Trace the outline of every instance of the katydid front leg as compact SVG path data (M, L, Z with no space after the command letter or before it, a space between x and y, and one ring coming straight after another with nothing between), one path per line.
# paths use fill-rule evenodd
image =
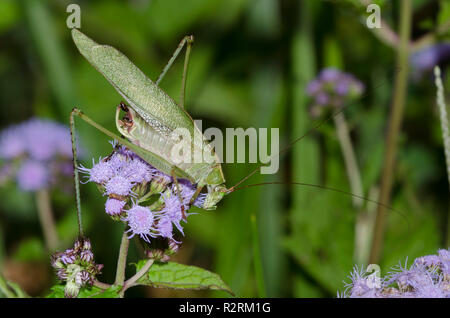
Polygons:
M171 171L171 175L174 181L178 198L180 203L182 216L183 220L187 221L186 220L187 218L186 216L183 202L179 185L178 179L176 176L175 171Z
M71 139L72 147L74 176L74 181L76 196L77 219L78 222L79 234L81 238L83 235L83 231L81 213L81 201L80 196L79 179L79 175L77 157L77 147L75 126L74 115L74 109L71 113L70 118L70 127Z

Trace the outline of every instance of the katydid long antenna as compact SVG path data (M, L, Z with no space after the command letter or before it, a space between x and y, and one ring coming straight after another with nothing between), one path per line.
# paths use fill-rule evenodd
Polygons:
M237 189L241 189L246 188L252 186L272 184L292 184L313 187L331 191L338 192L345 194L370 202L375 203L384 207L390 210L396 211L404 216L404 214L383 203L379 202L348 192L341 190L330 188L323 186L298 182L284 183L286 182L276 182L253 184L248 186L244 186L238 187L250 178L257 173L260 168L266 164L260 164L246 176L238 182L235 185L228 189L227 194L236 191ZM297 143L310 134L319 128L349 107L355 104L357 102L354 102L340 108L329 116L321 120L310 129L306 133L292 141L279 152L269 157L269 160L275 157L283 154ZM396 68L393 74L386 80L380 83L373 88L376 90L387 83L391 81L401 69L400 68ZM368 92L361 97L361 99L365 99L372 93Z
M383 207L387 209L400 214L406 221L409 228L409 221L405 213L392 207L392 206L382 203L372 199L368 198L346 191L334 188L324 186L320 185L306 183L300 182L286 182L276 181L274 182L264 182L255 184L245 185L238 187L233 187L233 190L226 193L230 193L252 187L267 185L280 185L284 184L291 185L305 186L319 189L328 191L342 194L360 199Z

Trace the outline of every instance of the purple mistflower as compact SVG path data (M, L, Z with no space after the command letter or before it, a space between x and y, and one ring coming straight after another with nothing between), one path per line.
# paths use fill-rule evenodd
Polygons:
M116 199L114 198L108 198L105 204L105 210L107 214L112 215L120 215L126 203L125 201Z
M421 266L412 266L408 269L405 262L404 268L400 264L398 267L398 272L390 272L390 279L388 280L388 284L396 283L401 291L407 291L412 288L416 290L422 286L425 286L433 283L432 279L429 272L427 272L425 268Z
M81 238L75 242L74 247L63 252L57 252L51 256L51 264L54 269L59 280L66 282L65 289L65 297L76 297L83 286L92 286L96 275L100 274L103 267L102 263L97 265L94 261L94 257L89 239Z
M5 159L11 159L16 158L27 152L26 151L26 146L25 142L21 136L21 125L13 126L7 128L1 132L0 137L0 158Z
M14 168L10 175L11 176L15 175L19 186L23 190L30 191L34 191L52 186L62 177L70 175L73 170L71 167L72 151L70 132L69 128L61 124L47 120L34 118L16 125L11 126L0 132L0 159L5 159L5 165L9 165L14 160Z
M307 94L311 96L314 95L319 92L322 86L322 84L318 79L314 79L314 80L310 82L307 86Z
M182 198L183 204L185 207L185 209L189 209L189 205L192 198L196 191L196 187L191 183L187 180L183 179L179 179L178 182L180 190L180 194ZM201 208L203 205L206 195L207 194L201 193L200 193L195 200L194 199L193 205ZM178 196L177 191L176 184L172 184L172 192L176 195Z
M25 122L6 128L0 135L0 158L8 159L12 159L24 154L26 154L32 158L38 160L49 160L58 155L70 158L72 157L72 151L70 131L67 127L58 123L47 120L33 118Z
M320 92L320 93L316 95L315 102L318 105L324 105L328 104L330 99L327 93L323 92Z
M80 253L80 259L85 262L89 263L93 261L94 259L94 255L90 249L83 249Z
M129 161L127 165L122 168L121 174L127 177L131 182L138 183L148 182L151 181L154 175L154 171L155 169L141 159L139 158L134 158Z
M406 261L404 265L400 264L392 269L385 278L380 281L379 287L371 290L367 284L367 277L363 271L356 268L351 275L352 282L345 285L345 291L338 295L342 297L375 297L384 298L388 297L417 298L437 298L450 297L450 285L448 276L445 272L445 263L448 259L450 252L449 250L439 250L438 255L430 255L416 258L412 265L408 267Z
M338 69L332 68L326 68L321 71L318 76L307 85L306 92L313 99L314 104L311 108L311 114L316 117L322 114L324 109L327 107L335 108L343 106L344 103L349 100L354 99L360 96L364 90L364 85L351 74L339 71Z
M341 73L338 69L332 68L328 68L324 69L320 72L319 77L320 80L326 82L333 82L339 79L341 74Z
M28 160L22 164L17 173L17 179L18 185L22 190L29 191L34 191L48 186L49 174L46 167L43 163L36 161L32 160Z
M170 191L171 192L163 194L163 197L165 206L160 212L171 221L184 236L183 228L180 223L183 219L182 210L182 204L181 204L177 194ZM184 204L183 207L184 209Z
M107 195L111 195L128 196L130 193L133 186L133 184L130 180L125 177L118 175L117 175L113 177L106 183L105 187L106 193Z
M63 263L66 265L73 264L76 260L76 255L74 254L72 249L68 249L70 250L66 250L63 255L61 255L60 259L62 263Z
M153 237L155 236L152 232L154 229L153 225L155 217L152 211L148 207L138 206L140 205L135 205L127 211L127 215L124 219L128 224L130 228L127 232L131 232L130 239L135 235L139 235L143 239L149 243L150 243L149 237Z
M156 228L160 236L163 237L171 239L173 238L173 227L172 222L169 217L165 216L164 216L159 219L159 220Z
M378 297L380 291L381 283L373 280L371 275L367 275L362 267L358 268L356 265L350 276L351 282L346 284L346 289L345 294L349 293L350 298L360 298L358 297L367 298L374 298Z
M413 70L413 77L418 78L425 72L432 70L435 65L437 65L450 58L450 43L437 43L437 44L427 47L423 49L412 54L410 58L410 62L412 66Z
M414 263L415 265L422 266L430 267L435 266L439 266L442 264L441 261L440 257L437 255L428 255L426 256L420 257L415 260Z
M100 159L98 163L96 165L94 160L92 160L93 164L93 166L91 169L84 167L80 165L79 171L86 174L89 174L88 182L92 182L100 184L103 184L110 180L114 175L114 170L109 162L105 161L104 159Z
M450 276L450 250L442 249L438 251L438 254L440 258L441 262L441 266L440 268L443 274L446 275ZM449 276L449 280L450 282L450 278Z

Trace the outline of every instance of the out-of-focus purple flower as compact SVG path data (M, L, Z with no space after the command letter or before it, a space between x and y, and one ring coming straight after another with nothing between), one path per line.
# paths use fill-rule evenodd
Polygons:
M321 92L316 95L315 101L317 105L324 105L328 104L330 99L327 93L323 92Z
M364 90L364 85L351 74L342 72L334 68L326 68L320 72L318 76L307 85L306 92L309 96L313 98L314 103L311 108L311 115L315 117L320 116L327 107L336 108L341 107L347 101L360 97Z
M450 278L445 272L445 262L450 252L449 250L439 250L439 255L430 255L417 258L409 268L406 261L404 267L400 264L392 269L384 279L381 279L379 284L367 284L368 277L362 268L361 269L355 268L350 277L351 282L345 284L345 291L338 296L341 297L370 297L385 298L389 297L416 298L437 298L450 297Z
M152 230L154 229L153 224L155 219L154 215L151 210L147 207L136 205L127 211L127 215L124 219L128 224L130 228L128 232L132 234L128 237L131 238L135 235L139 235L141 238L150 243L150 237L154 236Z
M32 160L28 160L22 164L17 173L17 179L18 185L22 190L29 191L34 191L48 186L49 176L47 168L43 163L36 161Z
M337 69L333 68L328 68L324 69L320 72L319 77L320 80L326 82L333 82L337 81L340 77L342 73Z
M0 159L3 159L7 165L14 161L14 170L11 175L16 175L19 187L23 190L30 191L34 191L52 186L63 177L71 174L72 169L66 167L71 166L72 150L70 132L69 128L65 126L51 121L34 118L22 123L7 128L0 133Z
M4 130L0 135L0 158L8 159L12 159L24 154L29 155L32 159L39 160L49 160L53 157L58 155L71 158L72 154L72 148L71 143L70 130L65 126L52 121L34 118L20 124L12 126Z
M12 126L4 130L0 135L0 158L5 159L11 159L16 158L26 153L27 149L25 142L21 135L21 125Z
M321 82L317 79L312 80L307 86L307 94L311 96L316 94L317 93L318 93L322 86Z
M450 59L450 43L438 43L433 45L416 52L411 55L410 60L413 69L412 72L414 78L419 78L424 73L432 70L434 66L439 64L448 59Z

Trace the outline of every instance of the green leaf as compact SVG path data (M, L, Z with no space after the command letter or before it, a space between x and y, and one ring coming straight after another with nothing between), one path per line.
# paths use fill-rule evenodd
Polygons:
M119 286L112 286L105 290L103 290L94 286L89 288L85 287L81 288L79 293L78 298L118 298L121 287ZM51 288L51 292L45 298L63 298L65 297L64 293L65 285L55 285Z
M63 285L55 285L50 288L51 292L45 297L47 298L64 298L64 290L65 286Z
M19 246L13 255L13 259L20 261L37 261L45 259L47 256L44 245L41 239L36 237L32 237L21 242Z
M185 265L173 262L161 263L155 263L152 266L150 271L138 280L139 284L160 288L183 289L199 290L203 289L222 290L234 295L232 291L222 280L219 275L198 267ZM139 271L143 267L147 260L140 260L136 266L136 271Z

